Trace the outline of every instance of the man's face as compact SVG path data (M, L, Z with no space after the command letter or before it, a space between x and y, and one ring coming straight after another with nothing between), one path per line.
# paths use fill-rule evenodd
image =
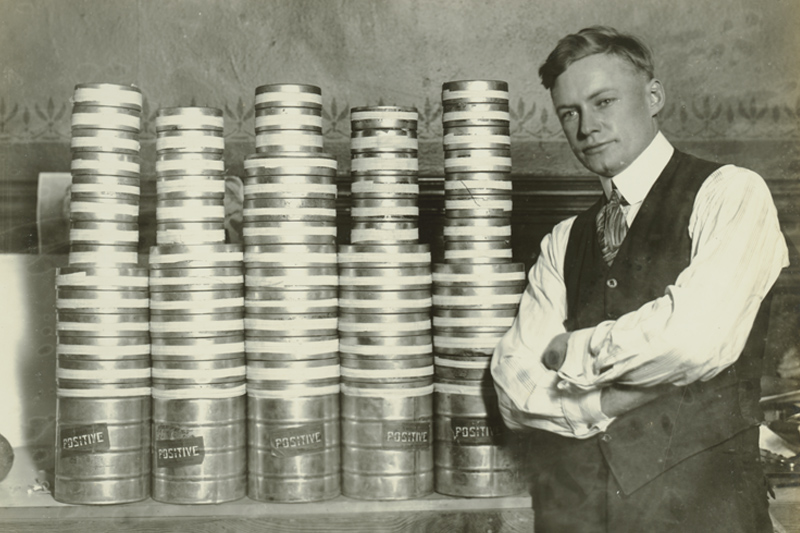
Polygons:
M613 177L629 166L651 142L658 130L656 115L664 105L663 89L657 79L649 80L624 59L610 54L595 54L583 58L571 64L557 79L551 91L551 96L564 132L575 155L587 169L602 176Z

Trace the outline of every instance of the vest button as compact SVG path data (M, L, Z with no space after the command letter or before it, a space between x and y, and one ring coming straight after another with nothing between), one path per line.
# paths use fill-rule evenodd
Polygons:
M602 441L608 443L606 442L610 442L612 439L611 435L604 433L601 438Z
M608 287L612 289L616 288L618 285L618 283L616 279L615 278L611 278L606 281L607 288Z

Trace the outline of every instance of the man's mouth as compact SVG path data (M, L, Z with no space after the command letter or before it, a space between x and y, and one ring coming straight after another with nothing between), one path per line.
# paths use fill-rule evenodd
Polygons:
M583 149L583 153L586 155L593 155L598 153L602 151L611 144L610 140L609 142L596 143Z

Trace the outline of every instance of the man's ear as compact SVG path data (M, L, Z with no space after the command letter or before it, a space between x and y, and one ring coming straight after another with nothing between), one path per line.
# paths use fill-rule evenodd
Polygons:
M659 80L654 78L647 85L649 107L651 116L656 116L663 108L665 104L665 92L663 86Z

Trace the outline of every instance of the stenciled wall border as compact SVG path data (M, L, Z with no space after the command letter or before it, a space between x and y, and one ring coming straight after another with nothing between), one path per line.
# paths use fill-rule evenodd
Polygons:
M737 100L721 101L713 95L701 95L688 102L669 102L660 115L662 130L674 140L800 140L800 96L794 101L760 101L754 97L745 97ZM46 101L30 102L11 102L0 96L0 143L69 141L71 103L63 97L49 97ZM550 141L562 139L562 132L549 101L530 101L520 98L510 104L511 132L513 138L536 141ZM236 101L210 104L223 110L225 121L225 138L231 141L246 141L254 138L254 106L239 97ZM323 108L324 135L326 139L335 140L349 136L349 119L350 103L338 101L334 96ZM427 98L417 106L419 114L418 134L421 140L432 140L442 135L441 119L442 109L441 102ZM158 109L163 106L144 98L142 140L155 139L154 123ZM196 97L189 97L182 105L198 105ZM385 103L379 100L374 104L381 105Z

